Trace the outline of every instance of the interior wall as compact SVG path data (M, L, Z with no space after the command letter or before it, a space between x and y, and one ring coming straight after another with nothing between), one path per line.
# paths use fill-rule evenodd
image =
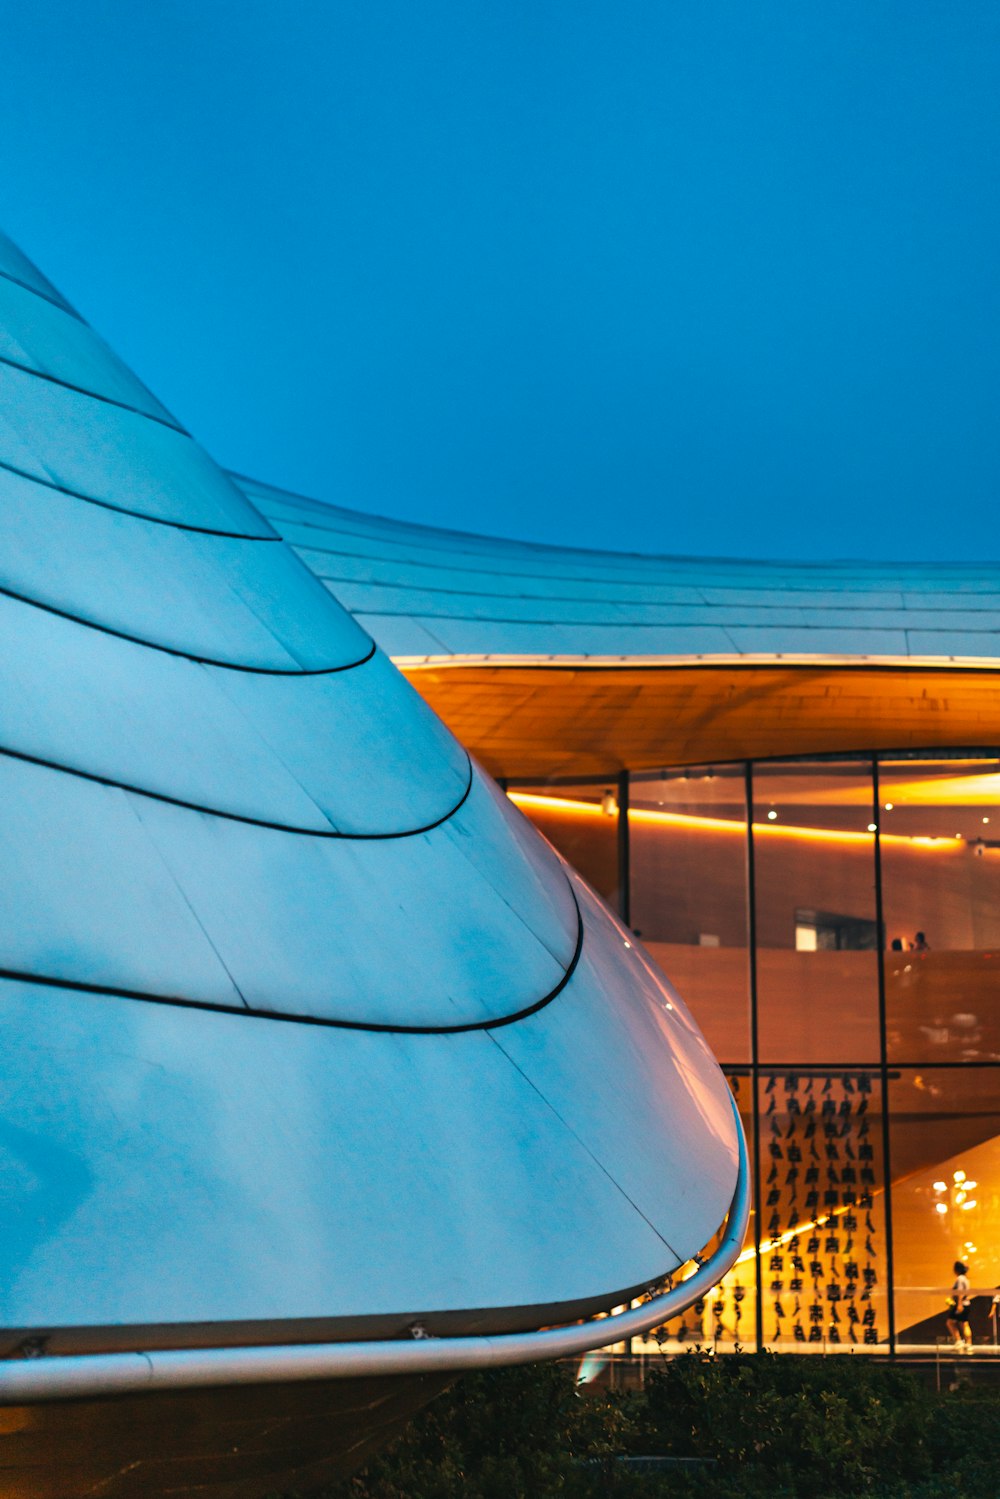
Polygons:
M631 924L689 1007L725 1066L763 1163L753 1245L716 1293L661 1334L671 1350L694 1340L726 1347L763 1345L821 1352L857 1345L885 1352L893 1311L899 1349L947 1350L945 1311L953 1257L965 1258L977 1298L973 1323L978 1347L991 1334L987 1314L1000 1267L1000 846L988 834L1000 821L1000 761L961 765L930 759L886 766L876 813L869 764L821 763L754 767L754 922L747 884L750 865L742 767L709 767L630 778L629 841ZM574 789L539 785L527 813L613 903L618 894L618 809L610 787L580 783ZM813 1139L802 1125L809 1096L838 1102ZM879 955L876 840L868 822L879 819L884 946ZM894 1222L892 1263L885 1226L890 1181ZM751 1044L751 978L756 982L757 1046ZM882 1115L882 1078L889 1083L889 1114ZM862 1154L875 1179L858 1180ZM807 1170L818 1200L801 1193ZM960 1175L976 1185L962 1200ZM884 1053L879 1000L885 1001ZM758 1109L749 1107L755 1078Z

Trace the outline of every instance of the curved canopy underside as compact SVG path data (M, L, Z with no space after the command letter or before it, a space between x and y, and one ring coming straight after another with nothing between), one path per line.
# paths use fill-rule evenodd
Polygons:
M743 662L726 664L516 665L425 666L408 669L407 675L442 720L499 777L543 779L552 776L609 776L625 768L637 770L783 756L995 745L1000 737L1000 666L923 668L908 664Z

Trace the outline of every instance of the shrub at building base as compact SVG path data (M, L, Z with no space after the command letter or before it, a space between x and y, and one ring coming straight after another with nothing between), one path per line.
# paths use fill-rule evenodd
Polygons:
M765 1354L718 1358L696 1354L683 1355L651 1373L637 1411L638 1447L646 1451L716 1459L720 1484L734 1473L750 1469L749 1477L767 1474L767 1491L810 1494L872 1492L889 1480L920 1479L928 1471L927 1442L933 1400L910 1375L852 1358L798 1358Z
M352 1480L323 1492L326 1499L617 1499L621 1496L675 1496L679 1499L851 1499L860 1494L885 1499L995 1499L1000 1492L1000 1386L937 1395L908 1373L862 1357L726 1356L692 1352L651 1370L644 1391L626 1394L578 1389L573 1368L545 1365L467 1376L423 1412L396 1443ZM694 1460L665 1468L629 1463L636 1456Z

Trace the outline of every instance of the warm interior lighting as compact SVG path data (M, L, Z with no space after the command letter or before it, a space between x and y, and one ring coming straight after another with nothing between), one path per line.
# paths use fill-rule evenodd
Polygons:
M892 776L891 791L896 802L910 806L976 806L1000 801L1000 773L961 774L957 775L945 772L940 775L910 780L897 780ZM890 789L886 784L889 776L883 766L882 775L883 786Z
M837 1218L851 1211L853 1205L840 1205L832 1212L795 1225L776 1236L761 1240L759 1251L761 1256L787 1244L792 1238L824 1228ZM752 1244L740 1253L735 1263L737 1265L753 1259L758 1252Z
M628 810L629 821L706 832L726 832L746 837L746 824L742 821L636 807ZM871 846L870 832L826 829L767 822L754 822L752 826L755 834L841 844ZM604 815L602 803L581 801L573 799L512 790L507 793L511 800L524 809L572 816L597 817ZM882 844L953 851L964 843L961 837L888 834L882 834ZM768 812L768 817L777 817L777 813Z
M706 765L738 761L855 753L859 747L881 751L882 798L903 805L896 785L924 775L930 782L928 805L940 804L942 775L922 758L935 746L980 743L984 724L992 724L996 700L996 672L964 670L961 664L882 658L877 667L852 660L781 660L740 656L738 664L718 658L608 658L526 655L402 658L406 673L431 705L493 774L541 784L556 768L568 780L591 776L605 780L620 765L651 773L686 759L699 779ZM950 800L967 795L979 818L985 801L1000 805L997 757L971 756L946 762ZM995 774L986 796L974 789L957 793L953 784L963 776L988 778ZM858 803L867 818L871 802L871 783L858 791ZM897 750L921 752L921 761L900 760ZM503 729L498 734L497 703L503 700ZM782 791L783 818L792 799Z

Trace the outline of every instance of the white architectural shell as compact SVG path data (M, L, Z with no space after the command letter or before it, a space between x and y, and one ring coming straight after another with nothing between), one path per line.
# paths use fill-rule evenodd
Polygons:
M1000 565L993 563L774 562L720 558L667 557L544 546L451 531L353 512L234 475L234 479L323 582L393 658L405 663L550 662L618 663L622 661L732 663L755 661L993 665L1000 659Z
M416 1319L436 1333L504 1333L606 1308L682 1265L714 1236L734 1198L741 1143L725 1082L682 1004L609 913L480 772L342 606L276 535L280 526L313 566L333 512L268 493L237 485L184 433L13 246L0 239L0 856L5 896L0 949L0 1166L12 1229L0 1241L0 1356L40 1337L49 1355L315 1339L402 1337ZM410 647L428 650L436 638L417 610ZM341 571L372 574L362 537ZM484 551L472 587L495 568ZM374 605L361 622L381 634Z

